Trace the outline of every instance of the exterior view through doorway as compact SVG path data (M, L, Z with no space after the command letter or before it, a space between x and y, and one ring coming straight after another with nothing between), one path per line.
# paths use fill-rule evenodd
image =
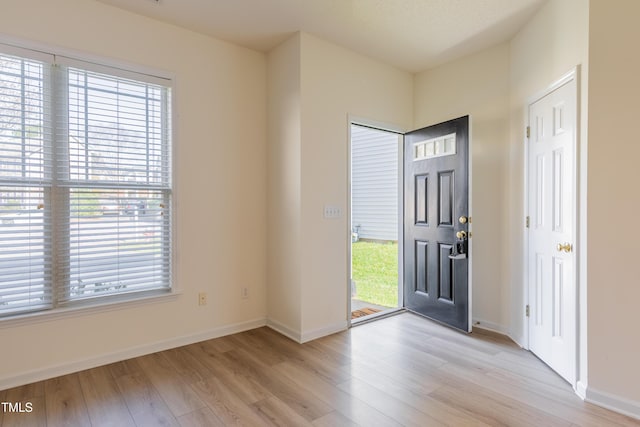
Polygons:
M399 199L401 178L399 169L402 138L400 134L364 126L352 124L350 129L351 137L351 231L350 272L351 321L355 323L385 314L398 309L402 304L399 282L399 253L398 249L399 223Z

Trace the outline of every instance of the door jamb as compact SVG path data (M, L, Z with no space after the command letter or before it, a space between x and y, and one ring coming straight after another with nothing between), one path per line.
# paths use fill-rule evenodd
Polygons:
M346 233L348 237L347 242L347 275L346 280L347 302L347 328L352 328L351 309L351 283L352 269L351 262L352 258L351 245L351 235L353 227L351 219L352 203L351 196L352 168L351 125L357 125L364 126L392 133L398 134L399 145L398 156L398 213L399 217L398 226L398 303L400 307L404 307L403 294L403 268L404 254L403 250L404 246L403 223L402 219L404 214L403 208L404 192L404 160L404 135L407 131L403 127L392 124L368 119L348 114L347 117L347 181L346 224L347 228Z
M524 148L524 180L523 202L525 217L529 214L529 148L530 142L526 132L526 126L530 126L530 119L529 110L531 105L565 84L574 81L575 85L575 103L574 132L573 142L574 146L574 177L575 189L572 202L574 213L575 260L574 265L575 299L575 344L573 349L574 363L574 381L571 385L577 393L579 384L587 379L580 376L581 364L586 363L586 355L581 350L581 333L586 332L586 325L579 320L586 317L583 313L587 309L580 304L581 294L585 288L585 277L580 274L584 236L582 232L581 219L581 190L585 184L582 179L581 160L580 93L581 84L580 75L580 65L577 65L545 89L535 94L527 99L524 113L525 117ZM529 294L530 289L528 257L529 253L529 231L528 227L523 227L523 299L526 307L530 305ZM530 351L530 318L523 309L524 339L524 348Z

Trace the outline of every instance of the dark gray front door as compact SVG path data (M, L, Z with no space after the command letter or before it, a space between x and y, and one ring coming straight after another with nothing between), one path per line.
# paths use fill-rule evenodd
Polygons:
M469 116L460 118L410 132L405 135L404 174L405 202L404 225L404 304L407 309L466 332L470 330L468 274L469 257L468 236L469 144Z

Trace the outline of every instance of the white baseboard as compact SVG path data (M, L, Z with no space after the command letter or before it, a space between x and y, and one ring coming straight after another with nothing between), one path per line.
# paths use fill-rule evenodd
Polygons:
M618 396L596 390L589 386L585 388L586 400L588 402L636 419L640 420L640 402L632 401L628 399Z
M283 335L299 343L303 342L302 341L302 336L300 331L297 331L275 320L271 319L267 319L266 326Z
M528 350L528 348L525 344L525 340L523 336L519 334L516 334L512 331L508 331L506 334L509 338L522 348L526 350Z
M267 326L279 333L299 343L305 343L334 333L343 331L348 329L348 325L346 320L318 329L305 332L297 331L279 322L272 319L267 319Z
M578 381L576 385L575 391L578 396L583 400L586 400L587 386L584 382L580 381Z
M64 375L113 363L124 360L199 342L249 330L267 325L266 319L260 318L252 320L223 326L197 333L129 348L123 350L86 359L79 360L35 370L10 377L0 378L0 390L3 390Z
M307 342L326 336L339 332L344 331L348 329L348 324L346 320L345 320L328 326L306 332L303 331L301 343Z
M508 329L502 325L484 320L476 318L475 317L472 321L473 328L478 328L487 330L508 336Z

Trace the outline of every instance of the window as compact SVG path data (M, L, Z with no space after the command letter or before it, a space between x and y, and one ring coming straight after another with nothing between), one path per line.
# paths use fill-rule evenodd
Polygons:
M171 170L171 92L169 80L96 65L62 57L21 50L0 45L0 317L79 304L171 290L171 203L172 193Z

